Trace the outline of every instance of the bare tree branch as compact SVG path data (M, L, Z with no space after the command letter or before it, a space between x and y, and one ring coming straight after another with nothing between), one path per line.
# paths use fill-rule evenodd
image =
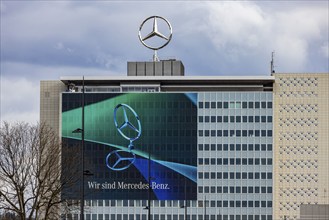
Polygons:
M6 123L2 123L0 133L0 209L10 213L15 213L21 220L30 219L56 219L60 213L60 205L64 204L61 198L62 191L79 180L73 178L80 175L61 175L62 153L62 145L56 133L47 126L43 124L39 125L31 125L24 123L19 123L12 125ZM75 161L74 159L78 154L72 150L65 153L72 153L71 161ZM65 161L68 171L73 162Z

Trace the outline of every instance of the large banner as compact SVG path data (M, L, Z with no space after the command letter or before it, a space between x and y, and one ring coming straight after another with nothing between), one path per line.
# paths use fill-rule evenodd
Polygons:
M86 199L120 199L147 200L149 194L151 199L166 200L182 200L186 199L197 200L197 94L191 93L85 93L84 124L84 171L88 171L84 177L84 193ZM81 155L82 143L81 139L82 117L82 93L62 93L62 123L63 155L64 161L69 161L65 157L65 151L76 149L77 155ZM66 199L76 199L80 198L81 179L64 191L62 196ZM61 164L63 175L74 175L81 176L82 170L81 156L75 162L75 172L70 172L65 164Z

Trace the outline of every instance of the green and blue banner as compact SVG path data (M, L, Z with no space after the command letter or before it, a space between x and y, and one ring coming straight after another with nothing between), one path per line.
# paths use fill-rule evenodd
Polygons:
M142 200L147 199L150 191L151 199L162 200L182 200L186 199L197 200L197 93L85 93L84 122L84 171L88 170L90 175L84 176L84 189L86 199L127 199ZM77 154L81 154L81 133L72 132L82 127L82 102L83 98L81 93L62 93L62 122L63 158L66 150L77 149ZM80 181L64 191L62 196L67 199L79 199ZM73 174L67 170L65 164L62 164L62 175L81 175L81 158L75 162L77 172Z

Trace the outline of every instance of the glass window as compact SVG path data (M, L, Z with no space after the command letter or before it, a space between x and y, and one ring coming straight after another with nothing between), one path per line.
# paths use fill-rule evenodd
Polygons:
M261 207L266 207L266 201L261 201Z
M216 102L211 102L211 108L216 108Z
M241 109L241 102L237 102L236 101L235 106L237 109Z
M267 108L272 108L272 102L267 102Z
M234 193L235 191L235 189L234 191L235 187L230 187L230 193Z
M223 116L223 122L226 123L228 122L228 116Z
M236 179L241 179L241 174L242 173L238 172L236 174Z
M210 118L209 116L205 116L205 122L209 122Z
M221 186L217 186L217 193L222 193L222 187Z
M242 179L247 179L247 172L242 172Z
M253 207L253 201L248 201L248 207Z
M247 108L247 102L242 102L242 108L245 108L243 109Z
M255 122L258 123L260 122L260 116L255 116Z
M254 173L250 172L248 174L248 179L253 179L253 174Z
M203 102L199 102L199 108L203 108Z
M236 187L236 193L241 193L241 187Z
M235 201L231 200L230 203L230 207L234 207L235 203ZM231 214L230 219L232 219L233 220L234 218L233 214L232 216Z
M222 144L217 144L217 149L218 151L222 151Z
M253 116L249 116L248 118L248 122L251 123L253 122Z
M221 123L222 121L222 116L217 116L217 122Z
M236 130L236 135L237 137L241 137L241 130Z
M260 131L259 130L255 130L255 136L258 137L260 136Z
M230 158L230 165L234 165L234 158Z
M226 151L228 151L228 144L224 144L223 146L223 150Z
M236 151L241 151L241 145L240 144L236 144Z
M205 130L204 132L204 136L207 137L209 137L209 130Z
M267 116L267 121L268 123L272 123L272 116Z
M261 116L261 121L262 123L266 123L266 116Z
M216 145L215 144L211 144L211 151L215 151L216 149Z
M217 172L217 179L222 179L222 173L221 172Z
M230 102L229 104L229 108L232 109L236 108L235 107L235 103L234 102Z
M221 110L222 106L222 102L217 102L217 108L220 108Z
M267 179L272 179L272 173L270 172L268 173L267 174Z
M244 123L248 122L247 119L249 118L246 116L242 116L242 120Z
M266 187L261 187L261 193L266 193Z
M261 130L261 135L262 137L266 137L266 130Z
M272 193L272 187L267 187L267 193Z
M248 146L248 150L251 151L253 151L253 144L249 144Z
M254 176L255 178L256 179L260 179L260 175L257 171L257 174L256 172Z
M259 144L255 144L255 151L260 151L260 145Z
M264 110L266 107L266 102L261 102L261 106Z
M217 163L218 165L222 165L222 158L217 158Z
M253 158L249 158L248 161L248 165L253 165Z
M209 151L209 144L205 144L204 146L204 150L207 151Z
M267 130L267 135L268 137L272 137L272 130Z
M230 179L234 179L235 173L234 172L230 172ZM233 158L233 160L234 160L234 159Z
M205 102L205 108L209 108L210 107L210 103L209 102Z
M254 163L255 161L255 165L259 165L260 163L260 159L259 158L255 158Z
M247 144L242 144L242 151L247 151Z
M272 158L268 158L267 161L267 165L272 165Z
M255 187L255 193L259 193L260 191L259 192L259 187Z
M248 188L248 193L253 193L253 188L254 187L250 186Z
M211 136L214 137L216 136L216 130L211 130Z
M224 109L228 109L228 102L224 102L223 105Z
M247 137L247 130L242 130L242 135L243 137Z
M236 116L236 122L239 123L241 122L241 116Z
M261 149L262 151L266 151L266 144L261 144Z
M242 161L242 165L247 165L247 158L243 158Z
M235 130L230 130L230 137L234 137L235 135Z
M223 165L228 165L228 158L224 158L223 161Z
M242 207L247 207L247 201L242 201Z
M236 207L241 207L241 201L236 201Z
M254 207L259 207L259 201L254 201Z
M236 164L239 165L241 164L241 158L236 158Z
M253 108L253 104L255 104L253 102L249 102L248 105L249 108Z
M235 116L230 116L230 122L233 123L235 122Z
M217 137L222 137L223 133L222 130L217 130Z
M228 172L223 172L223 179L228 179Z
M216 116L211 116L211 122L214 122L212 123L216 122Z
M203 122L203 116L199 116L199 122Z
M226 187L223 187L223 193L228 193L228 187L224 186Z
M242 187L242 193L247 193L247 187Z
M266 174L267 173L263 172L261 174L261 179L266 179Z
M204 158L204 163L205 165L209 165L209 158Z
M255 108L258 109L260 108L260 102L255 102Z

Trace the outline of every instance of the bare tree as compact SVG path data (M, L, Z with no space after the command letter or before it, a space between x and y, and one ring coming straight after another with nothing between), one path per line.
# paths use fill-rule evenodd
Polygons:
M31 125L24 123L19 123L12 125L6 123L2 123L0 133L0 210L13 213L19 216L21 220L30 219L58 219L59 210L62 202L61 195L62 190L76 183L77 180L73 179L75 175L65 175L65 178L61 174L61 157L62 147L59 139L55 132L45 125ZM71 169L70 164L73 163L66 162L66 169ZM72 152L72 161L77 153ZM72 173L74 169L72 165Z

